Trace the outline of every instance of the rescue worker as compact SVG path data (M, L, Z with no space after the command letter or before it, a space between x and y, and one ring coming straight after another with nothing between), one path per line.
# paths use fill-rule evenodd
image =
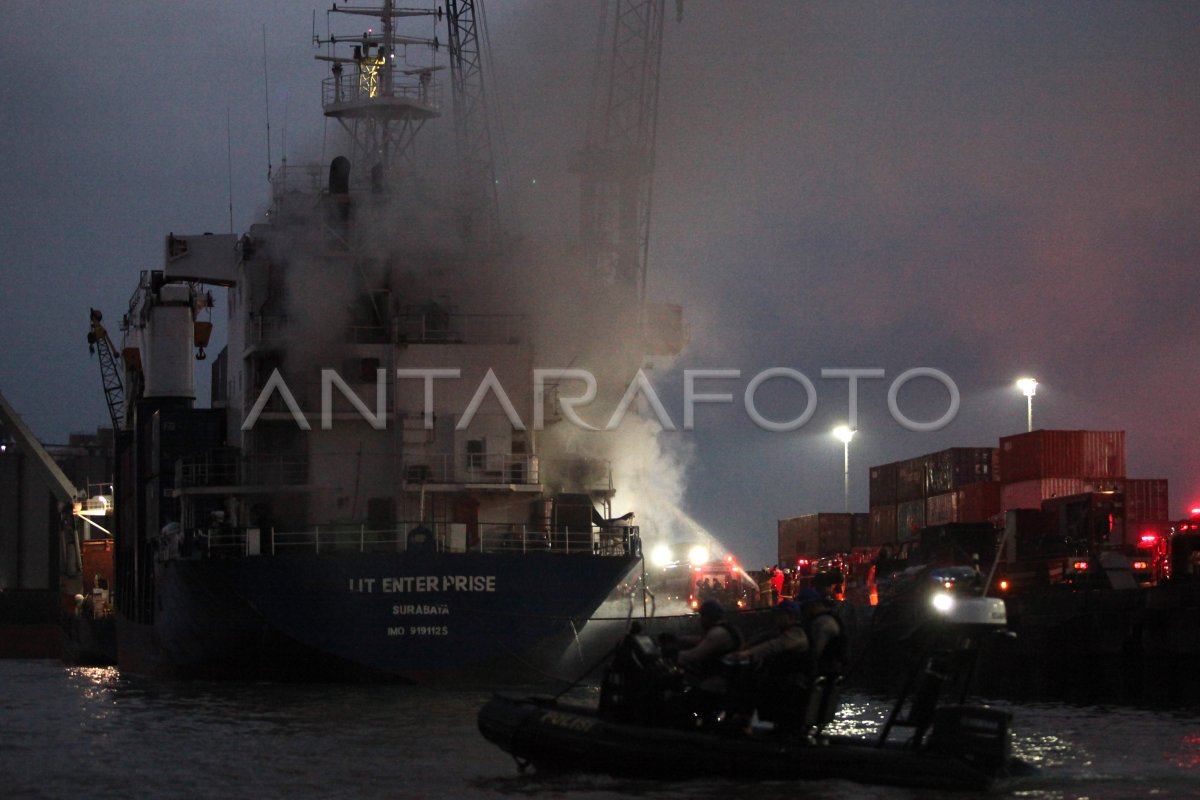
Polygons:
M783 596L784 575L781 569L777 566L771 569L770 580L773 595L772 600L777 605Z
M741 712L748 718L755 709L760 719L773 722L778 730L797 729L802 722L804 701L807 697L810 659L808 638L801 623L802 611L795 602L785 600L774 607L771 617L772 629L755 638L751 643L728 656L726 661L734 664L745 663L754 669L738 674L733 692L738 698Z
M734 659L744 659L770 673L783 674L801 670L807 658L809 647L808 637L801 623L802 613L798 603L785 600L774 607L771 617L772 628L732 654Z
M715 600L708 600L699 605L698 614L702 633L697 636L674 637L664 633L662 644L665 653L675 653L676 662L685 670L689 677L689 682L698 687L709 689L718 688L713 678L719 676L722 658L739 647L743 640L740 632L726 621L724 607Z
M660 645L665 656L674 655L675 662L683 669L689 690L676 699L673 716L677 716L688 724L709 725L719 716L727 694L728 686L722 659L741 645L743 638L738 630L726 621L724 608L716 600L707 600L698 609L701 631L699 636L676 637L670 634L660 635Z
M796 599L802 613L804 629L809 641L813 675L834 678L840 676L845 668L848 655L848 641L843 624L833 611L830 601L820 590L810 588L801 592Z

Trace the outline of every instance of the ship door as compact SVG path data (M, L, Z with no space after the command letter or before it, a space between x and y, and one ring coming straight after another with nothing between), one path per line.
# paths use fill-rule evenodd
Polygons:
M466 548L469 552L479 548L479 502L469 497L456 497L452 503L451 514L451 522L466 525Z

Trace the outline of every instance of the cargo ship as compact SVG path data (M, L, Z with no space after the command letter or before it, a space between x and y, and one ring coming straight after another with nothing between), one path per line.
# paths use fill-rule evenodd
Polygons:
M473 3L448 3L445 9L400 9L389 1L374 9L334 6L331 19L368 18L366 33L315 37L330 72L320 88L323 115L342 138L326 161L273 168L268 220L238 234L168 235L162 269L143 271L121 324L124 340L107 357L116 366L105 395L121 401L116 444L116 601L119 667L132 673L215 679L419 681L500 676L513 667L526 678L561 649L641 561L640 535L631 509L616 511L612 460L561 444L554 382L529 384L549 335L517 300L539 297L545 288L502 281L519 257L497 214L495 181L479 148L480 50ZM640 322L639 289L617 280L607 285L617 302L593 318L578 316L588 338L601 342ZM434 135L434 144L459 143L447 175L422 176L415 148L421 130L443 124L453 89L454 131ZM206 359L219 292L226 294L225 347L211 360L211 407L196 407L196 359ZM449 64L413 64L417 50L443 53Z

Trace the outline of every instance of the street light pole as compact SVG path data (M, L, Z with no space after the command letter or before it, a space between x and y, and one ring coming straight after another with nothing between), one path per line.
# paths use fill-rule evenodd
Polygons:
M1038 382L1032 378L1023 378L1017 381L1017 386L1027 398L1027 432L1032 432L1032 399L1036 392Z
M848 458L849 444L853 437L856 431L844 425L834 429L833 434L836 438L843 442L844 448L844 511L849 514L849 465Z

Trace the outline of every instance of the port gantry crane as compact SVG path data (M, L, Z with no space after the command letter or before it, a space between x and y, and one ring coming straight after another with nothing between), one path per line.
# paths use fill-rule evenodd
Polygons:
M596 73L585 143L574 166L581 179L581 240L589 266L618 287L624 288L639 311L644 305L661 68L665 0L615 0L615 14L606 8L601 20ZM676 0L676 20L682 20L682 0Z

